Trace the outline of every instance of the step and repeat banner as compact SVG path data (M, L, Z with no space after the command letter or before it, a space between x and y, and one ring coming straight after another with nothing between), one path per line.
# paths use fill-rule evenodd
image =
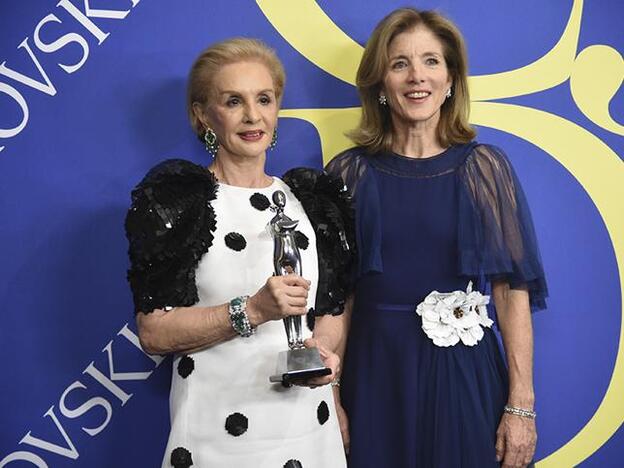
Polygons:
M269 154L268 170L277 176L293 166L321 166L350 144L343 134L357 123L359 106L354 80L362 48L375 24L392 9L406 5L442 11L460 26L469 45L472 123L478 127L478 140L499 145L508 152L523 184L533 212L550 287L549 309L534 315L536 405L539 436L536 458L540 467L620 467L624 459L624 360L622 292L624 281L624 117L623 4L618 0L499 1L311 0L1 0L0 5L0 354L0 467L154 467L160 464L169 428L168 399L171 359L145 355L139 347L126 278L127 246L122 227L131 189L156 162L177 156L208 165L209 157L188 126L185 108L185 77L192 61L209 43L233 36L259 37L276 49L288 72L277 149Z

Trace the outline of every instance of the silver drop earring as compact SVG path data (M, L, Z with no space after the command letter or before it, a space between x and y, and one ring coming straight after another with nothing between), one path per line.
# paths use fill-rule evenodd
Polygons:
M379 104L383 106L387 106L387 99L385 95L386 94L380 93L378 99Z

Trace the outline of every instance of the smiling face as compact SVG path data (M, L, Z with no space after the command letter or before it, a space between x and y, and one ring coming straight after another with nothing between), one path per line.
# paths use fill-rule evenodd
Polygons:
M440 117L440 109L446 98L446 94L451 87L452 83L444 57L442 42L425 26L418 26L413 29L400 33L391 41L388 52L389 62L382 86L382 92L386 95L394 127L405 127L426 128L435 131Z
M264 155L271 141L276 124L279 107L272 76L264 64L254 61L243 61L226 65L220 68L211 81L212 88L209 100L206 106L194 105L194 111L204 126L213 129L219 142L218 158L257 158Z

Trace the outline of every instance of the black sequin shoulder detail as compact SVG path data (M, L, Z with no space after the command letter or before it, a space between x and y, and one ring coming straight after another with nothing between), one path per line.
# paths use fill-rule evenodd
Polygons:
M181 159L172 159L160 163L151 170L132 192L132 204L128 212L125 223L126 235L129 242L130 268L128 272L128 278L134 297L135 312L141 311L147 313L170 306L190 306L198 301L195 279L195 269L202 255L207 252L213 241L216 221L211 202L216 198L217 184L213 174L201 166Z
M354 235L354 213L350 198L341 179L322 171L305 168L298 168L288 171L282 179L301 203L315 231L317 251L319 259L319 279L316 300L315 315L319 316L328 314L337 315L343 312L347 296L352 289L353 274L352 270L355 264L356 250Z

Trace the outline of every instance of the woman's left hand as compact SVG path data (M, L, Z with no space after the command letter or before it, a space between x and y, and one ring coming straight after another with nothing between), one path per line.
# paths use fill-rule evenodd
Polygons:
M501 419L496 435L496 455L497 461L502 462L502 468L508 468L525 467L532 461L536 446L537 437L535 420L515 415L504 413Z
M331 369L332 373L328 375L307 380L303 385L313 388L331 383L335 379L339 372L340 368L340 357L335 353L322 346L316 338L309 338L304 341L305 348L318 348L322 360L325 366Z

